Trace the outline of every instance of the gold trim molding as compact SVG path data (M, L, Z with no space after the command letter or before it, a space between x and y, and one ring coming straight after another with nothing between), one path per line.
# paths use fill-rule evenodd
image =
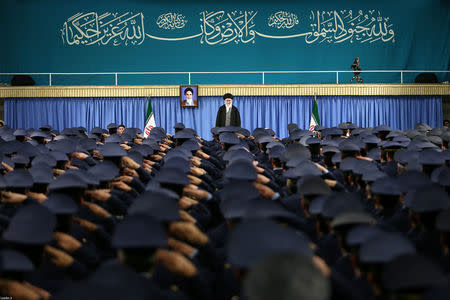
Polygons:
M311 85L295 84L288 84L286 85L199 85L199 96L221 96L226 93L231 93L236 96L311 96L315 94L318 96L337 95L358 96L393 95L450 95L450 84L315 84ZM81 97L179 97L179 86L168 85L166 86L55 86L9 87L0 87L0 98L37 98L68 97L72 98Z

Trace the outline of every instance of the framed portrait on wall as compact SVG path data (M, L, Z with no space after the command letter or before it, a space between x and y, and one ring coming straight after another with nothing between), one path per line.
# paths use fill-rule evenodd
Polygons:
M196 85L183 85L181 86L180 87L180 103L181 107L198 107L198 86Z

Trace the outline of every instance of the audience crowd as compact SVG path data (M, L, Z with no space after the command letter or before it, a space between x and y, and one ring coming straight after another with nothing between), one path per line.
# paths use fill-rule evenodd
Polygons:
M383 124L374 128L360 128L348 121L332 129L317 125L313 131L303 130L293 123L287 125L289 137L279 138L273 130L265 128L247 129L231 126L211 128L211 137L199 137L194 130L179 123L174 125L175 135L168 134L164 128L155 127L145 139L141 130L111 123L104 129L97 127L88 132L84 127L67 128L59 132L46 125L36 129L14 129L5 125L0 128L0 191L0 299L193 299L198 300L215 299L283 300L370 299L450 299L450 197L450 132L447 127L433 128L420 122L413 130L400 131Z

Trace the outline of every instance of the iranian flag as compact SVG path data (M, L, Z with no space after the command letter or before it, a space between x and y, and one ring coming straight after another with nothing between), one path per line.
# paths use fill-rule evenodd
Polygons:
M149 134L152 128L156 127L156 124L153 112L150 98L149 98L148 102L148 106L146 115L146 119L144 131L144 137L146 138Z
M320 119L318 110L318 106L317 102L316 95L314 95L314 102L311 116L309 130L313 132L316 125L320 125Z

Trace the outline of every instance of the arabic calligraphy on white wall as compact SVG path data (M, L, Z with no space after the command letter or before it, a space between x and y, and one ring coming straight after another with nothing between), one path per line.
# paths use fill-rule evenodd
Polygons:
M274 27L278 29L288 29L292 28L296 25L300 23L299 22L297 15L292 13L283 11L279 11L271 15L268 19L268 26L270 27Z
M255 26L254 19L257 14L257 11L234 11L230 13L226 13L225 11L211 12L201 12L200 22L202 22L201 26L202 34L200 42L201 44L206 43L210 45L221 44L227 44L233 41L235 44L242 43L246 44L250 42L254 43L255 33L253 29Z
M114 13L106 13L99 15L93 11L89 13L78 13L71 17L65 22L61 31L61 35L63 42L69 45L106 45L110 44L114 46L118 46L122 44L126 45L141 45L145 39L144 22L143 24L144 17L142 13L135 14L128 12L122 14Z
M303 38L306 44L336 43L361 43L388 42L395 43L395 31L389 17L385 17L377 10L360 11L355 12L351 10L311 11L307 17L301 18L292 12L280 11L272 13L267 19L267 23L257 28L257 21L258 11L252 10L236 10L227 12L228 11L204 11L200 13L200 31L190 35L175 38L154 35L145 30L143 13L126 12L121 14L108 12L100 15L95 12L83 13L78 13L67 19L60 30L63 43L69 45L90 46L88 45L136 46L141 45L145 39L153 39L167 41L180 41L190 39L200 38L200 44L212 45L237 44L254 44L256 37L272 39L284 39ZM169 12L160 15L154 22L159 29L175 32L181 30L185 33L188 21L184 15L177 13ZM300 30L303 21L306 30ZM267 30L270 34L263 32ZM290 34L286 34L287 30Z
M168 30L173 30L180 29L184 28L187 22L187 20L185 20L185 16L181 14L175 13L167 13L160 15L155 23L159 26L157 27Z
M322 42L335 43L341 43L348 40L351 44L355 41L362 43L370 42L371 43L381 40L383 42L394 41L395 34L389 17L383 17L379 11L370 10L365 13L360 9L356 14L351 10L342 10L340 11L321 11L311 12L309 18L311 21L311 28L312 34L305 38L306 43Z

